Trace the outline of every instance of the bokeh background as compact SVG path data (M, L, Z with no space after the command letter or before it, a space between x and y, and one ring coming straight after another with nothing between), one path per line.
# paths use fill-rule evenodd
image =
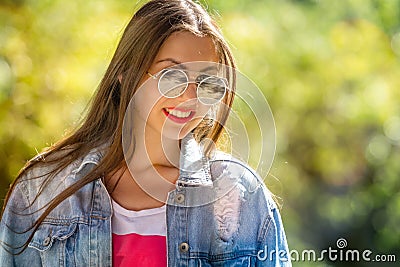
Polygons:
M372 250L374 254L394 254L400 262L400 4L400 0L228 0L208 0L205 4L220 24L234 51L241 71L249 76L260 88L268 100L275 118L277 135L277 150L274 162L265 182L279 198L290 249L313 249L318 251L331 247L335 250L338 238L346 238L349 249ZM9 185L25 162L44 147L51 145L76 125L89 99L99 82L112 55L123 29L132 14L144 1L112 0L0 0L0 194L3 199ZM399 266L393 263L326 261L321 262L295 261L293 266Z

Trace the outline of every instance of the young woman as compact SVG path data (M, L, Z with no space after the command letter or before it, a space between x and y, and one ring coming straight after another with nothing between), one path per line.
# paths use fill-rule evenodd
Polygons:
M233 101L235 85L235 63L231 52L218 27L201 6L189 0L154 0L148 2L135 14L126 28L110 64L92 101L87 115L80 127L70 135L28 162L10 188L2 212L0 234L0 266L250 266L290 266L287 244L279 213L270 193L256 174L244 163L218 152L212 144L217 142Z

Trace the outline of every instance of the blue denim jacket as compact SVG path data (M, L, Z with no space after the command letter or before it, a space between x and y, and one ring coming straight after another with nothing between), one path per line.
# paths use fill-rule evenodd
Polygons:
M291 266L287 243L279 212L269 192L258 176L245 164L225 154L216 153L209 159L203 155L201 146L191 137L186 137L182 142L182 150L180 162L180 173L175 189L168 194L166 213L167 225L167 254L168 266ZM19 255L12 255L8 251L23 244L31 232L26 230L38 217L47 203L66 188L88 173L102 159L102 151L98 149L73 163L56 176L51 182L41 187L42 178L28 179L40 175L46 175L46 169L38 167L29 172L22 181L17 184L4 213L0 228L0 266L112 266L112 242L111 217L113 212L109 194L100 178L85 186L54 209L36 231L27 249ZM42 193L34 199L40 189Z

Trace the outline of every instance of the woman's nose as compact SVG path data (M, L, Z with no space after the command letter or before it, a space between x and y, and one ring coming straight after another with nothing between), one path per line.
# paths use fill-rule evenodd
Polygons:
M197 84L192 82L188 84L188 86L182 95L180 95L180 98L185 101L190 100L196 99L197 97L196 92L197 88Z

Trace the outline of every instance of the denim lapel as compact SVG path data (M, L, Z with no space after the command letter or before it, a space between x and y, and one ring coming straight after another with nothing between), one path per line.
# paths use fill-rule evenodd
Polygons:
M183 138L181 142L180 163L180 174L177 183L178 186L183 186L187 187L194 186L212 186L212 180L210 174L210 170L209 161L204 153L203 148L193 137L193 133L189 133L186 137Z

